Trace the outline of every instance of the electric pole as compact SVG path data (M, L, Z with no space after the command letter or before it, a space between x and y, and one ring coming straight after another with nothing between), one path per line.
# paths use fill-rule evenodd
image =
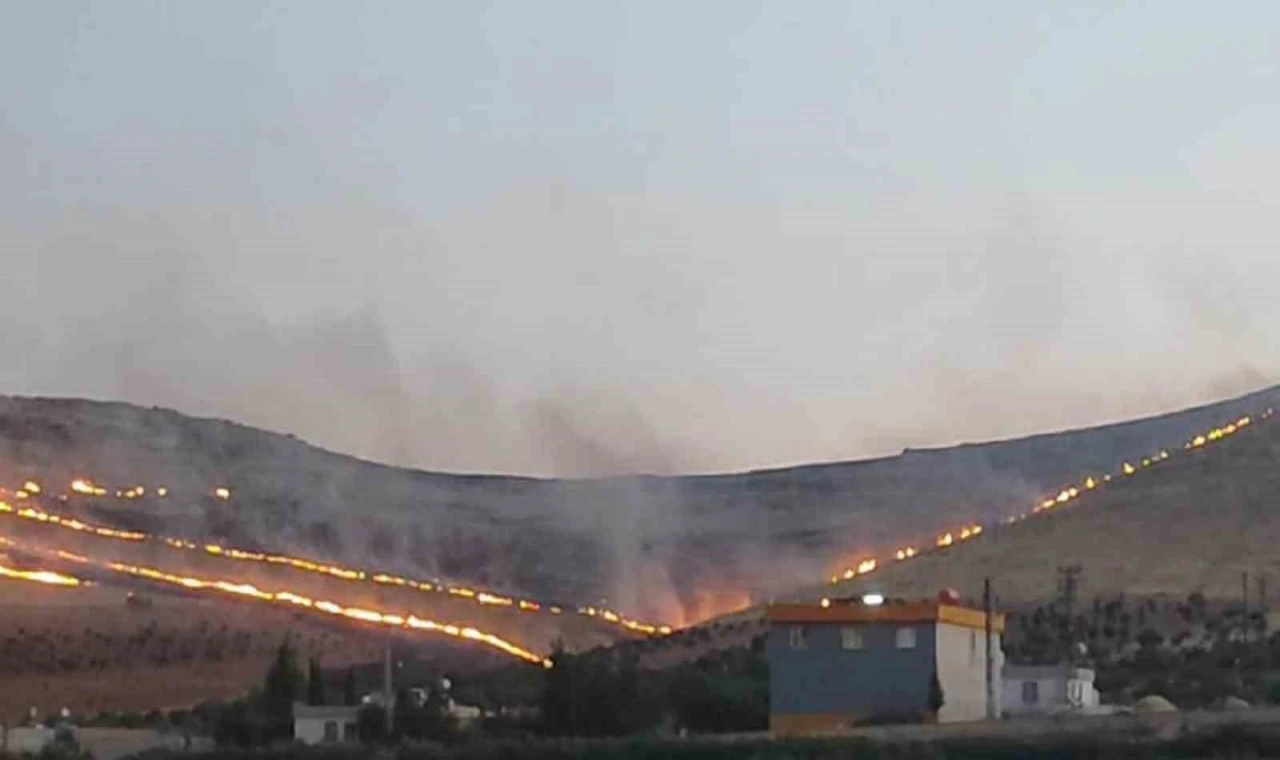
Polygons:
M392 640L389 634L385 642L384 655L384 718L386 734L389 739L394 729L393 706L394 693L393 688L392 653Z
M998 716L998 706L996 702L994 672L993 605L990 577L985 577L984 582L983 602L984 610L985 656L986 701L986 716L988 720L996 720Z
M1082 566L1078 564L1058 567L1059 580L1058 585L1058 611L1063 619L1062 629L1065 633L1065 641L1060 641L1060 645L1065 645L1066 650L1066 658L1069 662L1075 659L1075 608L1078 586L1078 580L1082 570Z
M1078 580L1083 568L1078 563L1067 566L1058 567L1059 579L1058 589L1061 612L1071 623L1074 617L1074 610L1078 587Z

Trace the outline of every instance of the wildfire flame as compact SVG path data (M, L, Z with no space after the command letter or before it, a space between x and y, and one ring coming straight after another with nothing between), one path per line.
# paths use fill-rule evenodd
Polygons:
M171 574L153 568L109 561L104 567L115 572L200 591L211 590L259 601L292 605L332 615L384 626L440 633L457 638L478 642L530 663L551 667L550 660L497 636L474 628L419 618L413 615L396 615L358 607L345 607L329 601L314 599L288 591L266 591L252 585Z
M1233 435L1252 424L1252 417L1247 416L1197 436L1185 445L1186 449L1199 448ZM1061 490L1054 497L1045 499L1033 507L1030 514L1036 514L1068 504L1081 496L1082 490L1073 486ZM983 527L975 524L946 532L936 539L936 548L943 549L952 545L957 541L969 539L982 533ZM1090 475L1082 482L1086 491L1097 490L1113 479L1111 474L1103 474L1101 481ZM1171 458L1169 450L1162 450L1153 456L1144 458L1140 461L1142 468L1148 468ZM842 575L831 576L831 584L837 584L842 580L851 580L862 573L860 564L859 569L847 568ZM892 556L900 562L912 558L918 553L912 548L898 548ZM1007 525L1015 524L1026 519L1030 515L1024 512L1004 518L1002 522ZM1139 469L1128 462L1123 462L1119 471L1125 476L1134 476ZM1274 414L1274 409L1268 409L1261 415L1261 419L1270 419ZM874 560L864 560L864 564L871 563L875 570Z
M72 491L79 494L99 497L107 495L107 490L85 479L74 479L70 485Z
M171 547L186 550L203 550L206 554L229 559L290 566L295 569L327 575L349 581L371 581L382 584L405 586L424 592L436 591L471 600L484 605L512 607L525 612L540 613L545 607L534 600L520 600L507 596L460 586L441 587L425 581L417 581L384 573L367 574L363 571L285 555L276 555L244 550L212 544L198 545L182 538L158 537L139 532L124 531L84 523L78 520L30 508L17 509L0 500L0 514L10 514L26 519L103 537L132 541L158 540ZM672 631L669 626L647 623L629 618L615 611L593 608L591 615L580 609L579 613L617 625L633 632L651 636L667 635ZM561 614L556 607L553 614Z
M49 585L68 587L76 587L82 584L80 580L74 577L51 571L43 570L20 570L0 564L0 578L29 581Z

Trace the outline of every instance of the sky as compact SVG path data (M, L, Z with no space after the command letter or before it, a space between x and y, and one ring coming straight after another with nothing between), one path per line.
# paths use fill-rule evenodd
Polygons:
M719 471L894 454L904 448L1008 437L1159 413L1267 386L1280 379L1280 183L1280 5L1272 3L1118 2L613 2L21 2L9 0L0 39L0 260L5 272L0 329L0 393L122 399L289 432L328 448L377 460L432 469L568 476Z

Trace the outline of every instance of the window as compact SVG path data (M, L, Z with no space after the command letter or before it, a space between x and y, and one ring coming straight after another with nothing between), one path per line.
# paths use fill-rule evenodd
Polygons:
M323 734L325 742L336 742L338 739L338 725L336 721L331 720L324 722L324 727Z
M1038 703L1039 691L1039 685L1037 681L1025 681L1022 685L1022 700L1025 705L1034 705Z
M862 631L855 627L845 627L841 629L841 647L845 650L860 650L864 648L864 641Z
M345 722L343 725L343 742L355 742L358 738L358 728L356 723L352 722Z
M917 633L915 628L907 628L898 628L896 632L896 647L899 649L914 649L917 644Z
M807 648L807 629L803 626L793 626L790 630L790 647L793 649L803 649Z
M977 665L980 661L978 646L978 638L976 630L971 630L970 633L969 665Z

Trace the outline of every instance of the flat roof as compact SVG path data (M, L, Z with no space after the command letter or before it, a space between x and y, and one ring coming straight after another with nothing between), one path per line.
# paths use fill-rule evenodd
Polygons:
M1067 678L1080 678L1084 680L1092 680L1094 676L1093 668L1063 664L1037 665L1004 665L1003 676L1007 678L1028 679L1048 679L1060 677Z
M314 706L298 703L294 703L293 710L295 720L302 719L354 719L359 710L359 706L329 705Z
M827 607L816 604L777 604L769 606L766 612L766 620L771 623L818 623L941 622L964 627L985 630L986 616L982 610L930 601L897 603L889 602L875 606L858 603L834 601ZM1001 634L1005 627L1005 616L996 612L992 618L992 630Z

